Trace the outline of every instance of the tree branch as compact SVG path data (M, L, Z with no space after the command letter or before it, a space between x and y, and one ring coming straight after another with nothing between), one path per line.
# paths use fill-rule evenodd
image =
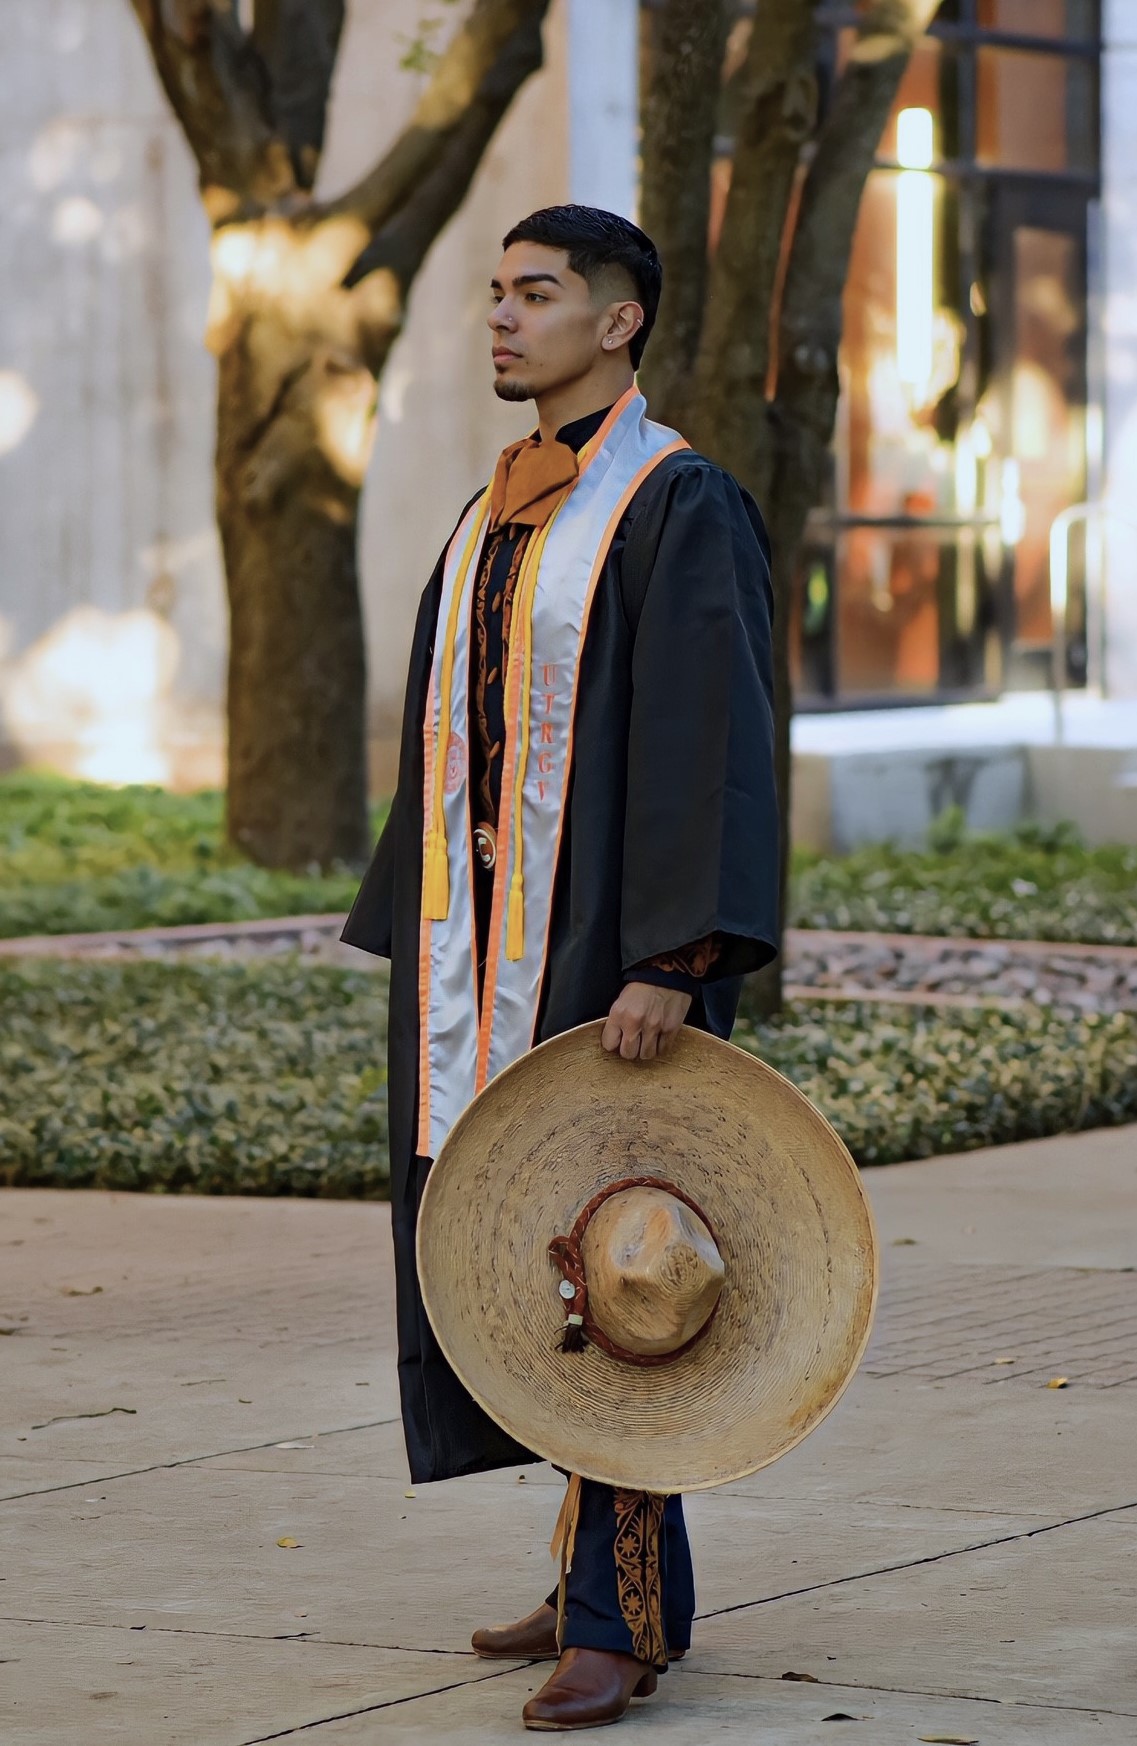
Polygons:
M525 28L537 32L550 0L476 0L471 13L443 53L409 124L378 164L354 187L322 209L320 217L350 216L361 221L374 235L388 223L438 166L472 107L480 102L484 83L492 76L498 61ZM493 126L509 100L495 114ZM522 81L519 76L509 93Z
M770 358L772 306L786 223L802 148L815 126L817 109L815 15L820 0L759 0L738 95L739 120L727 206L709 282L706 319L696 368L700 383L718 382L729 387L715 413L713 432L716 447L746 477L752 471L746 450L761 445L752 410L764 398ZM710 439L712 431L695 432L695 441Z
M239 23L232 0L130 0L149 44L159 78L198 164L203 196L210 218L223 217L243 201L271 202L288 193L295 186L286 151L272 124L265 69Z
M255 0L251 40L268 74L272 118L289 151L293 171L299 188L309 190L313 186L323 145L330 90L345 17L345 0Z
M812 407L809 416L828 444L837 397L837 357L841 334L843 296L861 198L888 117L915 44L938 10L940 0L872 0L860 25L852 55L838 86L806 179L788 268L779 343L779 402L794 401L800 415Z
M450 129L443 149L413 192L355 262L345 278L346 286L356 286L372 272L384 270L393 276L404 296L436 237L464 199L489 142L518 89L542 64L541 22L549 0L530 0L528 15L508 39L484 75L460 120Z
M641 223L658 247L666 278L659 313L645 359L644 384L655 416L671 421L682 418L683 390L698 348L705 307L711 167L728 22L725 0L666 0L653 29L648 87L643 105Z

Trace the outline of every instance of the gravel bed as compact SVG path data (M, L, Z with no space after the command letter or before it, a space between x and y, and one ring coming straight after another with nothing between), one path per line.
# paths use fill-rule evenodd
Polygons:
M1137 1011L1137 947L1056 946L1040 942L984 941L794 929L787 934L785 976L796 1000L812 991L823 997L885 1000L898 995L904 1002L1030 1004L1104 1013ZM311 963L357 969L377 969L382 962L339 942L343 917L314 918L84 936L53 936L2 942L1 956L60 956L105 959L258 961L295 954Z
M1137 1011L1137 949L1039 947L1035 942L930 941L922 938L833 935L796 931L787 954L786 977L797 988L846 993L856 989L880 1000L892 993L941 999L1007 1000L1101 1012Z

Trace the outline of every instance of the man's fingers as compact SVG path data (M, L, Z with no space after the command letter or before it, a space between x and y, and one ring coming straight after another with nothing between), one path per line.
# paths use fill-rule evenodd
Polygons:
M629 1032L625 1031L620 1046L620 1053L623 1058L630 1060L636 1059L640 1055L641 1037L639 1032Z
M601 1039L603 1048L608 1052L613 1052L619 1048L622 1040L623 1034L621 1025L609 1015L603 1030Z

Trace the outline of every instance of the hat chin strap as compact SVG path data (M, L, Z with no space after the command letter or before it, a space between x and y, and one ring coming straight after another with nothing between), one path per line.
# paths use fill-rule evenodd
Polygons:
M640 1367L651 1368L674 1362L704 1338L713 1324L721 1298L717 1299L706 1320L694 1335L672 1351L653 1354L636 1353L611 1340L590 1316L588 1305L588 1288L582 1250L583 1237L594 1214L610 1198L629 1189L644 1187L662 1190L682 1202L700 1218L717 1245L718 1238L710 1219L695 1200L674 1183L654 1176L637 1176L619 1180L600 1191L585 1205L567 1236L556 1235L549 1244L548 1253L560 1269L563 1279L572 1289L571 1294L561 1287L561 1294L565 1302L565 1319L560 1345L563 1352L580 1353L590 1342L615 1359Z

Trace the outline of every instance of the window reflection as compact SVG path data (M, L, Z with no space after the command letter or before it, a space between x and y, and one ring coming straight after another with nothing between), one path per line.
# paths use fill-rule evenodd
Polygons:
M1095 112L1092 68L1084 61L1066 60L1057 55L983 46L977 54L978 133L976 158L980 164L1051 172L1091 167L1093 161Z
M1008 375L993 382L980 403L981 414L994 433L998 446L1013 458L1022 509L1013 561L1017 640L1023 643L1048 644L1051 632L1049 593L1049 531L1057 513L1083 497L1086 469L1084 395L1082 386L1085 324L1080 248L1071 235L1026 224L1013 227L1007 268L1013 273L1013 347Z
M1046 683L1050 663L1049 536L1056 514L1086 495L1086 217L1098 163L1097 62L1085 49L1100 26L1096 0L969 0L966 6L940 8L937 21L1023 39L970 42L962 32L921 42L911 59L863 195L846 288L833 464L823 507L811 520L790 622L795 680L803 700L995 694L1007 685ZM1071 551L1070 646L1077 644L1085 576L1076 540ZM835 41L838 64L850 52L849 32Z
M1042 37L1091 39L1097 28L1095 0L978 0L977 21L981 27L1005 32Z

